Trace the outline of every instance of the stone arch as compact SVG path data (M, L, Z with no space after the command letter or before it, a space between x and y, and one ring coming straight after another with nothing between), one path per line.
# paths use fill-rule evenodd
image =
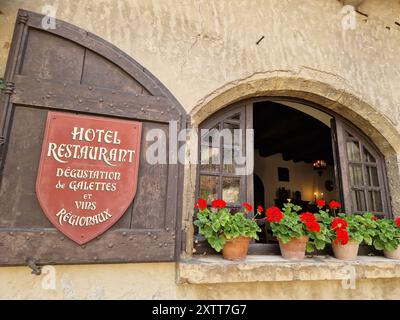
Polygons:
M387 117L379 112L370 104L365 101L354 93L344 90L343 86L331 83L332 81L326 81L283 75L276 75L251 77L243 81L230 83L216 90L198 103L191 112L192 125L196 126L212 114L217 111L236 102L257 97L278 97L297 98L309 102L317 104L327 109L331 110L347 119L362 130L365 134L369 136L382 153L386 156L391 156L395 154L400 154L400 136L393 124Z

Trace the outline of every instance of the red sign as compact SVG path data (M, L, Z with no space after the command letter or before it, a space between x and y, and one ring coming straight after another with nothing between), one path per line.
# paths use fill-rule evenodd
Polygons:
M132 121L121 120L54 112L49 112L48 115L41 156L36 185L36 191L39 202L48 219L64 234L79 244L84 244L103 233L120 219L131 203L135 195L137 186L140 149L141 129L141 123Z

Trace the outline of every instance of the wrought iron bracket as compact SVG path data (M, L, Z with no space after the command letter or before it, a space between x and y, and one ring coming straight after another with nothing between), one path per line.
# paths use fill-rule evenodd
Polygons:
M17 19L18 21L18 23L26 24L28 22L29 16L26 12L22 12L20 13L19 14Z
M15 90L15 86L14 82L8 81L5 84L4 92L5 94L9 94L9 95L13 94Z
M40 275L41 275L42 271L40 266L36 265L36 263L35 259L31 258L27 258L26 260L28 267L30 267L32 270L31 274Z

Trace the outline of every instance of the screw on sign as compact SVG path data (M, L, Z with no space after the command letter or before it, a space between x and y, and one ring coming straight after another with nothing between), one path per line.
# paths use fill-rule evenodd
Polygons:
M141 122L88 116L74 115L66 113L49 112L47 120L36 184L36 191L39 202L46 216L58 230L79 244L84 244L102 234L120 219L130 205L136 194L139 163L141 131Z

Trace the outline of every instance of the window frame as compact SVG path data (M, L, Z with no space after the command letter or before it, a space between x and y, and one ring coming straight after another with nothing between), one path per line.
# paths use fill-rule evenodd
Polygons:
M209 118L204 121L199 125L198 146L199 164L196 169L196 197L200 198L200 179L202 175L213 176L219 177L219 181L218 194L222 196L223 184L223 177L240 177L240 190L245 190L245 192L240 194L240 198L239 202L232 205L228 205L228 207L237 208L245 201L250 201L253 193L253 175L243 176L239 176L232 173L225 173L223 167L223 153L222 151L223 147L221 142L219 146L220 163L219 165L221 170L213 172L201 170L201 130L215 127L217 125L222 125L226 122L231 122L240 125L240 129L246 130L253 127L252 103L238 103L230 106L219 111ZM227 119L239 113L240 113L241 117L240 121L231 121ZM243 131L242 137L245 149L246 147L246 140L245 131Z
M389 218L393 217L390 202L390 197L387 179L387 173L384 156L381 153L365 134L359 129L352 124L346 123L341 119L335 119L336 124L337 146L339 154L339 163L335 164L340 167L341 173L341 180L342 188L340 191L342 195L346 213L349 214L360 212L354 208L351 197L351 190L355 189L364 191L366 210L364 210L375 214L378 216ZM380 191L383 212L380 212L370 210L367 198L367 191ZM361 165L363 185L356 188L351 185L351 181L349 168L349 164ZM358 142L360 153L360 161L349 160L347 152L347 141L353 141ZM379 186L366 186L366 166L373 166L377 168L377 173ZM371 162L364 161L364 149L372 155L375 159L375 165ZM346 132L352 135L353 139L345 136Z

